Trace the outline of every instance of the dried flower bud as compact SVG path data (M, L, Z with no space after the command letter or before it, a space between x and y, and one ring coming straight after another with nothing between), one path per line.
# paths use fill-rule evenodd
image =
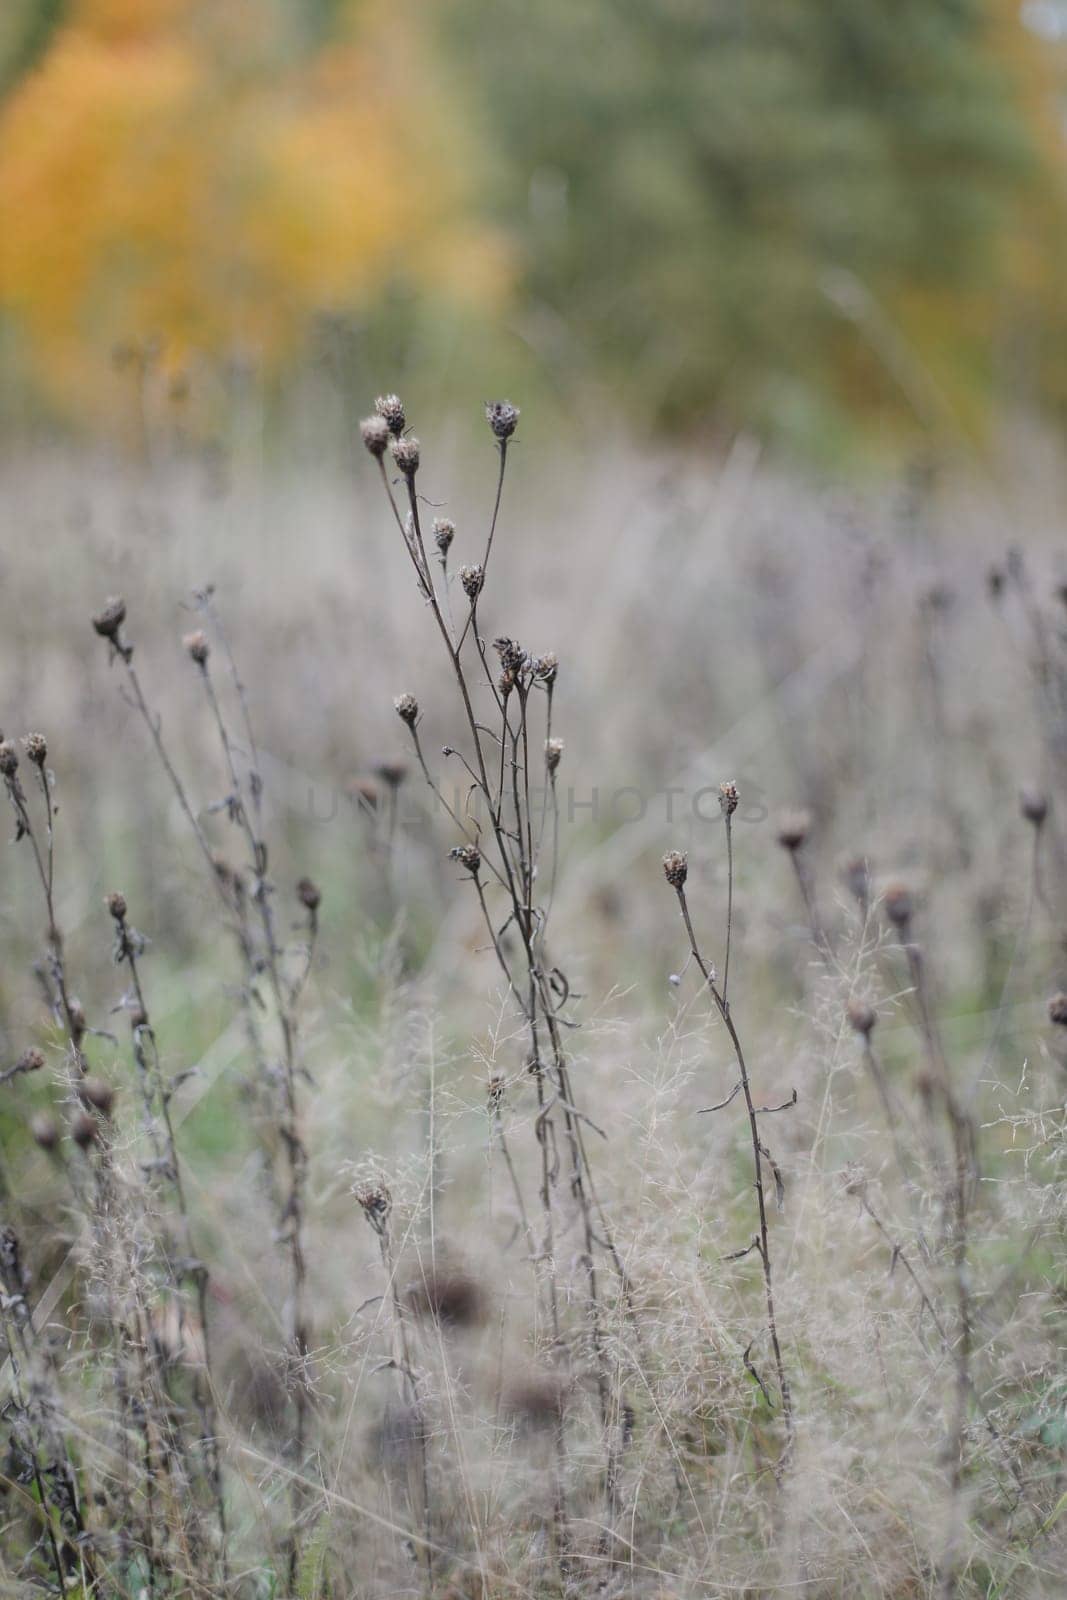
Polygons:
M438 550L442 556L446 555L453 541L455 534L455 524L448 518L437 518L433 524L434 539Z
M59 1131L56 1123L50 1115L44 1112L40 1112L35 1114L31 1120L30 1127L32 1136L39 1147L46 1151L52 1151L56 1148L59 1138Z
M89 1113L81 1110L74 1118L71 1125L71 1136L75 1143L82 1151L87 1151L97 1139L98 1131L95 1118Z
M16 1062L16 1072L21 1073L35 1072L43 1069L46 1063L46 1059L43 1053L39 1048L31 1046L23 1051Z
M732 781L725 781L719 785L719 801L722 813L726 817L730 817L736 812L739 802L739 797L736 783Z
M0 774L7 778L15 777L19 763L19 757L15 746L11 741L3 740L0 744Z
M126 898L120 891L113 891L106 896L105 903L110 914L118 923L126 918L128 908Z
M114 1107L115 1091L107 1081L98 1077L88 1077L81 1080L78 1086L78 1093L84 1104L91 1107L104 1116L110 1116Z
M673 887L680 890L686 883L688 871L687 853L672 849L663 856L663 868L667 882Z
M778 822L777 841L782 847L791 852L796 852L805 842L811 829L811 816L807 810L795 810L784 813Z
M92 617L92 626L100 637L116 640L126 617L126 603L122 597L113 597L108 599L101 611Z
M886 914L892 924L900 931L906 930L910 924L914 909L913 896L907 886L897 883L888 887L883 897Z
M1050 1021L1057 1026L1067 1027L1067 994L1060 991L1048 1001L1048 1013Z
M45 737L39 733L30 733L23 740L23 745L28 759L36 766L43 767L47 757L47 743Z
M375 768L375 772L389 787L395 790L399 788L407 776L408 770L407 764L402 761L397 760L378 763Z
M383 1234L392 1208L392 1199L388 1186L381 1180L371 1183L361 1183L354 1188L353 1193L366 1218L377 1234Z
M185 636L182 641L184 649L195 663L202 668L206 665L210 654L210 645L206 635L202 630L197 630Z
M404 693L394 698L394 707L401 721L413 728L419 715L419 706L416 697L410 693Z
M502 442L508 440L514 433L519 419L520 411L509 401L505 400L487 403L485 409L486 418L494 435Z
M558 769L565 747L563 739L556 737L545 740L545 759L548 772L553 775Z
M481 564L474 564L461 567L459 573L461 584L469 600L473 603L481 593L484 585L485 577L484 570Z
M316 911L321 903L321 890L311 879L305 876L298 881L296 888L297 897L303 906L310 911Z
M871 886L869 862L866 857L858 856L848 861L842 869L842 878L848 890L861 906L865 906L869 903Z
M449 858L459 863L476 879L479 875L482 861L480 850L474 845L468 844L454 847L449 851Z
M557 677L559 664L557 653L550 651L534 658L531 663L531 670L535 678L548 684L554 683Z
M390 433L397 437L403 433L406 423L406 418L403 404L397 395L390 394L385 396L379 396L375 402L375 410L378 416L384 420Z
M1038 828L1045 822L1048 812L1048 803L1047 796L1038 790L1027 788L1020 792L1020 808L1023 818Z
M420 463L420 445L418 439L410 437L394 437L390 447L395 464L402 474L410 480L414 478Z
M360 431L363 443L370 454L376 459L382 460L389 444L390 431L385 419L379 415L374 415L363 420L360 424Z
M498 655L505 673L510 674L514 678L522 671L527 661L527 654L517 642L505 637L499 637L493 641L493 648Z
M847 1015L850 1026L858 1033L868 1038L877 1022L877 1017L873 1008L865 1002L853 1000L847 1005Z
M78 1045L87 1030L87 1021L83 1006L77 998L71 998L69 1006L69 1025L75 1044Z

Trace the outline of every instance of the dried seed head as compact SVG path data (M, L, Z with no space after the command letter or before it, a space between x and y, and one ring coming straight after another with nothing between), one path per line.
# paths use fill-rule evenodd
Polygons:
M493 648L499 656L504 672L516 678L523 669L527 661L527 654L517 642L505 637L499 637L493 641Z
M296 888L297 896L302 905L311 912L318 909L322 898L320 889L310 878L305 876L298 881Z
M411 727L415 725L419 712L419 706L416 697L410 693L404 693L394 698L394 707L402 722Z
M663 856L663 868L667 882L676 889L682 889L687 881L688 865L686 853L676 850L671 850Z
M128 908L126 898L120 891L113 891L106 896L105 903L110 914L118 923L126 918Z
M861 906L865 906L869 901L871 885L869 863L866 857L858 856L848 861L842 869L842 878L848 890Z
M97 1077L88 1077L81 1080L78 1086L78 1093L83 1102L104 1116L110 1116L114 1108L115 1092L112 1086L104 1079Z
M390 432L387 422L381 415L374 415L363 420L360 424L360 431L363 443L370 454L376 459L382 460L389 444Z
M484 570L481 564L475 564L462 566L459 571L460 581L466 595L472 603L476 601L483 589L485 578Z
M406 423L406 418L403 405L397 394L390 394L385 396L379 396L375 402L375 410L378 416L385 422L390 433L397 437L403 434Z
M559 664L557 653L550 651L534 658L531 663L531 670L535 678L548 684L554 683L557 677Z
M554 774L558 769L565 748L564 741L556 736L545 740L545 759L548 772Z
M883 901L887 917L898 931L903 931L909 927L914 911L914 903L912 893L906 885L897 883L889 886L884 893Z
M59 1130L55 1121L48 1113L38 1112L32 1117L30 1127L32 1136L40 1148L46 1151L51 1151L56 1148L59 1138Z
M100 612L91 617L92 625L99 636L113 640L117 640L122 625L126 618L126 603L122 597L110 597Z
M725 781L719 785L719 801L722 812L725 817L730 817L736 812L739 802L739 797L736 783L732 781Z
M202 630L197 630L183 637L183 647L194 662L202 668L206 665L210 654L210 645L206 635Z
M392 1208L392 1197L384 1180L379 1180L357 1184L353 1190L354 1196L369 1223L379 1235L383 1234Z
M20 1074L42 1070L46 1063L46 1059L43 1053L39 1048L31 1046L22 1052L16 1063L16 1069Z
M801 848L807 839L811 828L811 814L805 810L792 810L784 813L779 820L777 835L777 842L788 851L794 852Z
M97 1139L98 1131L96 1120L89 1112L81 1111L74 1118L71 1125L71 1136L77 1146L84 1151L88 1150Z
M877 1017L873 1008L866 1002L854 1000L847 1005L847 1015L850 1026L858 1033L868 1038L877 1022Z
M407 1288L406 1299L413 1316L451 1327L476 1327L484 1322L488 1307L488 1295L480 1282L462 1267L427 1263L423 1271Z
M1050 1021L1054 1024L1063 1027L1067 1027L1067 994L1060 991L1048 1001L1048 1013Z
M376 774L393 790L398 789L405 779L409 769L405 762L398 760L379 762L374 769Z
M19 758L17 750L13 742L3 739L0 743L0 774L7 778L14 777L19 765Z
M1046 819L1048 812L1048 800L1046 795L1040 791L1030 788L1024 788L1020 794L1020 808L1023 818L1033 824L1036 828L1040 828Z
M71 998L69 1006L69 1025L75 1044L79 1044L87 1029L87 1021L84 1009L80 1001L76 998Z
M496 438L501 441L507 441L514 433L519 419L520 411L509 401L505 400L487 403L485 409L486 418Z
M43 767L47 757L47 743L45 737L39 733L30 733L23 740L23 745L28 759L36 766Z
M868 1180L865 1172L861 1164L857 1162L848 1162L843 1170L842 1175L843 1188L846 1194L861 1198L866 1195L868 1188Z
M449 852L449 858L457 862L467 870L473 878L477 879L480 872L482 859L480 851L476 845L465 845L452 847Z
M455 533L455 524L448 518L437 518L433 524L434 539L438 550L442 556L446 555L454 539Z
M413 479L419 467L420 461L420 445L417 437L394 437L390 447L395 464L402 474L409 479Z

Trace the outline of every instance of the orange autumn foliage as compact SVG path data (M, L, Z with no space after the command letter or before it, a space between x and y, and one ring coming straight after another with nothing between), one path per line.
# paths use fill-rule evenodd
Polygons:
M172 364L196 354L238 355L269 371L291 357L316 314L360 309L391 277L432 280L436 292L486 295L502 278L500 252L490 237L467 223L462 161L447 114L435 103L402 9L341 5L325 39L295 40L267 0L239 0L220 9L193 0L74 0L41 59L0 108L0 211L7 220L0 248L0 307L24 330L34 368L52 396L82 403L93 390L111 349L134 342L159 344Z

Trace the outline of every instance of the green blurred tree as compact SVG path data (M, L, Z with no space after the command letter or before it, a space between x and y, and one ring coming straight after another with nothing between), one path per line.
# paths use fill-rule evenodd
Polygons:
M975 426L993 352L989 313L1004 270L1001 246L1015 195L1035 162L1027 124L987 37L987 6L980 0L657 0L493 0L446 0L446 37L462 88L482 108L484 145L496 161L495 206L516 241L528 297L563 320L566 339L671 424L718 417L807 442L849 428L855 417Z

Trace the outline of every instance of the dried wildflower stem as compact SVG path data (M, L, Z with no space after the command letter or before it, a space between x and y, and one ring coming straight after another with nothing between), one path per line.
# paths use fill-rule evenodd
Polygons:
M704 959L693 926L686 896L683 873L680 880L673 883L691 952L729 1036L737 1064L748 1117L753 1155L754 1180L757 1197L759 1228L757 1248L761 1260L764 1283L768 1331L772 1349L786 1430L786 1446L778 1465L779 1473L788 1462L794 1445L795 1427L790 1387L781 1350L776 1317L762 1162L767 1153L759 1134L757 1109L754 1103L742 1045L728 1004L717 986L713 970Z
M180 1288L183 1275L190 1277L194 1288L203 1358L203 1374L195 1370L192 1389L201 1424L201 1443L205 1451L220 1540L220 1564L225 1581L227 1561L227 1522L214 1390L208 1293L209 1274L195 1247L180 1159L170 1108L171 1092L164 1078L156 1033L151 1021L138 965L138 938L129 925L125 897L114 894L108 897L108 905L116 927L115 957L129 972L135 1006L131 1016L131 1034L135 1060L141 1081L148 1125L164 1169L172 1185L181 1225L184 1272L175 1268L168 1250L165 1254L178 1299L180 1326L184 1329L185 1307ZM157 1138L156 1104L164 1137Z

